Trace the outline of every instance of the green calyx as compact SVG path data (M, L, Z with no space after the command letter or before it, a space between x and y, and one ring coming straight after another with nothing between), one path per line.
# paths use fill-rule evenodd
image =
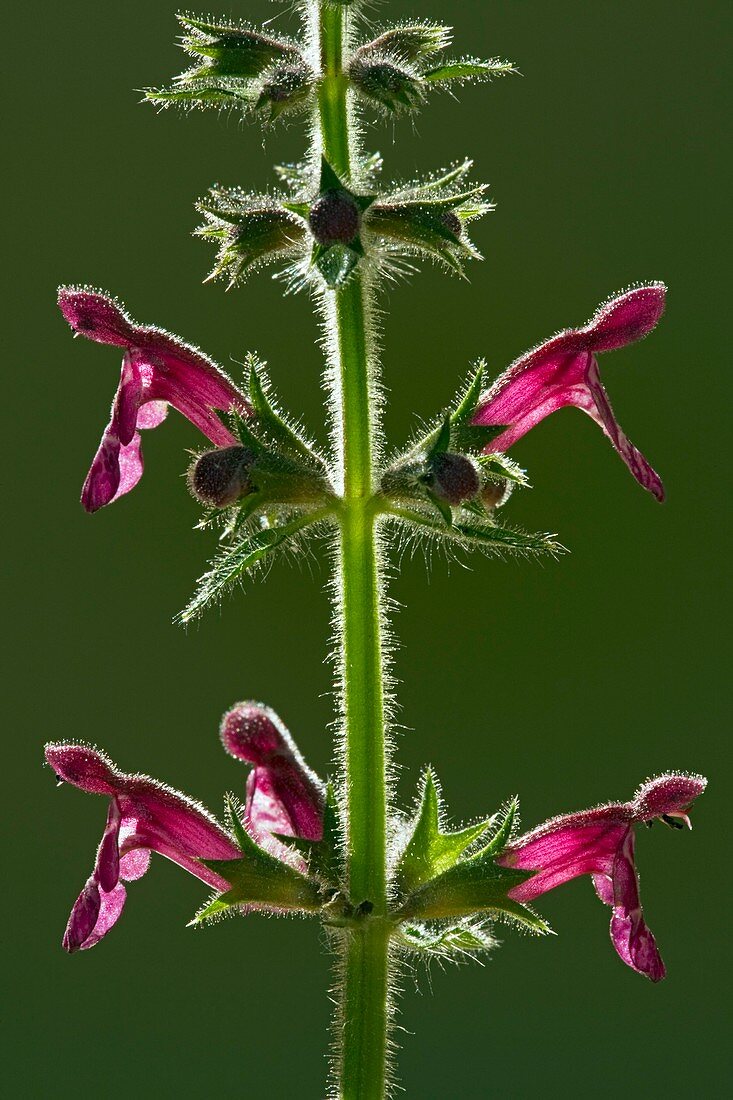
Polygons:
M424 783L422 800L412 835L398 865L397 877L402 899L394 916L399 921L423 920L445 922L474 918L480 913L514 918L536 932L548 931L546 924L528 908L509 897L511 890L530 877L531 873L501 866L497 861L512 836L517 814L517 804L514 800L500 815L457 832L443 833L440 826L441 807L431 774L427 773ZM476 845L492 826L494 831L485 844L475 851Z
M250 196L236 188L226 189L212 188L208 196L197 203L197 210L204 215L205 222L196 230L196 235L218 244L217 260L207 280L225 278L230 288L241 283L250 273L267 264L297 255L299 246L305 238L306 232L302 222L275 200L267 196Z
M449 271L462 275L466 260L482 258L465 231L469 223L491 211L494 205L485 200L486 185L462 186L471 167L471 161L465 161L443 174L417 182L380 198L370 208L365 224L375 249L384 251L387 256L414 256L434 260Z
M352 933L369 925L380 925L395 948L408 954L457 961L485 954L497 946L491 922L498 917L512 920L539 934L550 930L532 910L508 897L513 888L530 877L530 873L506 868L497 862L515 833L517 817L516 799L491 817L458 829L447 829L439 784L431 768L424 771L417 805L404 844L391 873L389 910L380 914L369 900L357 903L348 896L342 815L332 783L328 784L324 801L322 837L316 840L288 836L274 837L281 847L277 856L264 848L245 830L241 807L230 797L227 803L227 823L242 853L237 859L201 861L227 883L229 888L213 898L197 915L192 923L199 924L214 920L242 906L304 913L318 917L328 930L351 929Z
M243 826L237 805L230 799L227 813L228 821L242 854L240 859L222 860L202 860L205 866L227 882L230 888L213 899L197 914L193 922L195 924L219 917L233 908L245 905L282 910L317 912L325 904L319 883L261 848Z
M266 35L243 23L212 23L186 15L178 14L178 19L184 31L181 46L189 55L203 61L202 65L179 77L179 81L223 77L250 80L257 78L273 63L296 60L300 55L299 47L289 39Z
M351 84L357 96L365 102L391 115L414 112L421 107L431 89L454 83L484 81L516 71L512 64L497 58L486 61L469 58L446 60L439 57L452 40L451 28L440 24L423 23L411 24L407 23L383 30L376 38L359 46L353 54L347 70Z
M493 520L493 511L506 502L515 484L528 485L525 473L504 455L482 453L501 429L494 427L487 429L471 423L483 386L485 367L481 362L455 402L452 410L444 414L437 426L412 444L408 451L392 462L381 478L381 489L385 496L398 504L416 505L420 511L412 514L416 519L422 514L426 502L433 506L454 536L459 537L461 529L478 531L481 525L490 524L494 533L499 531ZM465 520L470 520L471 528L466 526Z
M493 821L489 819L456 831L443 831L444 810L435 774L427 768L424 774L419 805L413 823L411 836L399 860L395 874L395 883L403 895L408 895L455 864L460 857L485 833Z
M365 254L361 233L363 217L375 201L375 195L357 193L340 178L326 159L322 156L317 193L282 204L286 209L299 216L307 223L312 243L308 270L318 273L327 287L332 290L344 285ZM302 181L296 176L293 182L297 184Z
M280 411L272 395L262 364L251 354L245 362L245 391L249 408L248 416L234 415L231 424L242 445L204 453L197 461L221 454L225 464L228 451L239 452L232 460L241 459L232 476L240 478L241 494L229 488L232 483L227 477L222 478L223 494L218 505L211 492L209 501L194 492L208 507L198 527L223 525L219 552L198 582L194 595L187 606L178 616L178 621L185 624L200 616L204 610L218 603L227 592L283 551L297 552L302 549L304 539L320 533L332 521L338 506L325 461L300 429Z
M315 75L307 64L300 46L292 40L265 34L243 23L213 22L179 14L179 20L185 32L180 45L197 63L176 78L170 87L146 91L146 99L161 106L175 104L188 107L239 107L259 114L266 121L271 121L284 113L302 110L315 86Z
M315 279L331 290L343 286L362 260L366 260L374 271L397 272L402 258L420 257L433 259L450 271L462 274L465 260L481 257L465 232L467 224L493 208L483 198L484 186L461 187L472 164L466 161L443 174L380 196L367 185L357 189L339 177L324 157L315 184L310 166L292 165L277 170L292 194L249 195L240 188L213 187L196 205L205 220L195 234L218 245L217 258L208 279L225 279L229 288L241 284L250 273L269 263L283 261L285 277L294 290ZM382 161L377 155L367 159L360 177L371 182Z

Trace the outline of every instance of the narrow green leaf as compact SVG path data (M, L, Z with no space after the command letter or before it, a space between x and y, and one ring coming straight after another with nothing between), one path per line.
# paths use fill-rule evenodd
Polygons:
M220 106L238 103L243 105L249 102L248 96L241 91L222 87L216 84L202 83L188 87L175 86L170 88L152 89L145 90L144 97L147 101L160 105L174 104L178 103L205 106L209 105Z
M289 542L305 528L316 523L327 515L330 509L320 509L319 511L302 514L287 522L260 530L251 535L243 537L239 543L225 549L211 564L209 571L200 578L197 590L189 604L177 617L179 622L185 624L199 616L206 608L219 600L226 591L276 549Z
M473 161L469 159L465 159L464 161L454 166L442 175L424 182L420 184L418 189L420 194L435 190L440 190L462 179L469 172L473 165Z
M489 525L467 520L453 524L456 534L470 544L487 548L505 549L518 552L559 554L565 549L555 540L555 536L544 533L528 534L519 530L506 527Z
M451 527L441 525L426 512L405 508L393 507L390 511L392 515L427 530L433 535L447 537L467 550L478 549L491 553L511 552L532 554L540 553L560 554L564 549L552 535L542 533L528 534L519 530L461 517L457 520L454 514Z
M497 946L497 942L489 928L479 920L463 919L451 924L430 925L408 922L398 925L396 932L396 941L409 950L416 953L457 962L489 952Z

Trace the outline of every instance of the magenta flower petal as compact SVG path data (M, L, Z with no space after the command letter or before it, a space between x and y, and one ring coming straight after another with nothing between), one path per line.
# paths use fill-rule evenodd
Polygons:
M126 901L126 890L122 883L118 883L113 890L106 893L100 890L100 909L93 929L80 946L81 950L87 950L96 945L113 927L121 915Z
M691 828L687 811L692 804L704 791L708 781L703 776L674 773L649 780L640 787L634 797L635 812L641 820L649 821L659 817L679 817Z
M72 908L62 942L63 947L67 952L72 953L81 948L92 934L99 916L101 907L99 887L94 877L90 877Z
M661 818L681 817L689 824L688 812L691 804L705 789L706 781L703 777L672 773L648 781L639 788L633 801L555 817L511 842L497 860L501 865L534 872L532 876L511 890L508 896L524 904L580 875L589 874L601 901L612 909L610 932L615 950L627 965L656 982L664 977L665 969L653 936L643 917L634 854L634 826Z
M610 818L600 818L596 821L559 824L555 827L550 823L524 838L521 848L513 852L506 862L513 867L538 872L512 890L512 897L521 902L529 902L550 890L580 875L610 873L619 846L628 830L628 823Z
M234 445L237 441L218 414L236 411L246 415L250 410L245 398L216 364L197 349L157 327L136 325L117 302L103 293L85 288L64 287L59 290L59 307L75 333L96 341L125 349L120 380L112 407L111 415L82 490L82 504L91 513L129 492L144 473L139 429L157 427L165 417L167 406L171 405L184 415L216 446Z
M274 834L320 840L323 828L324 785L305 762L287 729L275 712L261 704L248 702L237 704L224 715L220 731L224 747L231 755L254 765L247 782L246 814L255 839L264 839Z
M76 334L104 344L126 347L132 342L135 326L120 306L108 295L88 288L60 287L58 294L58 303L64 317Z
M113 926L122 911L126 894L120 880L132 881L141 877L147 870L151 852L156 852L168 858L220 892L228 889L228 883L199 861L204 860L240 858L241 852L227 832L204 808L183 794L144 776L123 774L104 754L85 746L69 744L51 744L46 747L46 759L59 778L87 792L105 795L110 799L107 821L97 853L93 872L72 909L63 942L67 951L90 948Z
M117 780L116 769L105 755L85 745L49 743L45 749L45 759L59 779L88 793L111 795L115 793Z
M588 335L590 349L596 353L620 348L643 338L655 328L664 313L666 292L664 284L657 282L631 289L600 306L589 323L580 331Z
M620 428L601 382L596 355L634 342L644 337L656 326L664 310L666 288L660 282L631 289L601 306L584 328L566 330L526 353L512 364L479 401L473 421L477 425L506 427L486 448L486 453L506 451L547 416L565 406L575 406L588 414L602 429L637 481L661 501L665 498L661 479Z
M613 906L610 928L612 942L621 959L630 967L655 982L663 979L666 972L653 935L645 923L639 893L639 888L634 856L634 832L630 828L616 856L612 872Z

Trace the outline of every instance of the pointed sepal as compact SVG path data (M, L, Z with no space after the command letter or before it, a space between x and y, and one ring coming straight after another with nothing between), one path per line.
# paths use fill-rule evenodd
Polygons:
M218 77L232 79L251 80L257 78L276 61L292 60L298 57L300 52L296 44L290 40L263 34L245 23L214 23L185 14L180 13L177 17L185 33L181 41L182 48L190 55L203 61L202 65L177 78L179 82Z
M460 60L447 61L423 72L423 79L434 84L453 82L485 82L503 76L515 74L519 72L513 63L497 58L490 59L484 61L471 58L458 59Z
M452 38L452 27L425 22L423 23L406 23L385 29L374 39L359 47L356 54L371 54L388 53L408 62L415 61L441 52L449 46Z
M267 909L316 912L322 907L323 900L318 883L264 850L253 840L242 824L237 808L232 799L227 808L228 821L242 854L241 859L225 860L201 860L209 869L229 883L230 889L212 900L194 919L195 924L220 916L231 908L244 905Z
M175 78L172 86L145 91L145 99L160 106L179 105L185 107L239 107L243 110L258 112L266 121L272 121L282 113L300 111L315 88L315 76L297 43L290 40L265 34L244 23L216 23L182 14L179 19L184 29L182 44L185 51L196 59L196 64Z
M348 67L348 75L355 92L364 101L391 115L398 115L418 109L425 100L425 92L419 71L401 58L388 52L387 53L369 52L355 54Z
M421 509L396 506L389 509L388 514L414 528L422 534L444 540L466 551L479 550L491 556L509 554L532 556L543 554L557 556L566 551L554 535L545 533L526 533L517 528L499 525L485 513L475 514L467 510L459 516L452 514L452 524L439 522L436 517Z
M247 275L269 263L296 257L306 236L306 227L304 222L275 198L265 195L249 195L237 188L213 187L207 196L198 202L196 208L204 217L204 223L195 230L197 236L215 242L218 247L216 262L207 279L225 278L229 289L242 283Z
M252 413L250 417L240 423L251 431L255 431L259 440L271 448L283 451L294 459L324 472L324 463L308 443L288 421L278 407L272 394L270 384L263 365L258 361L256 356L249 354L245 363L245 375L247 379L247 391Z
M428 768L424 773L419 804L415 817L411 836L399 861L395 875L395 882L403 893L411 893L425 883L453 866L464 854L491 826L491 818L455 831L444 830L444 813L439 786L432 770Z
M499 866L490 853L480 852L457 862L440 875L425 883L407 897L396 914L396 919L443 920L468 917L478 914L488 914L514 919L536 933L549 932L547 924L528 907L509 898L510 891L531 876L531 872L525 872Z
M486 186L460 187L470 166L468 161L441 175L400 188L374 202L365 216L365 226L374 237L377 250L381 248L389 255L419 256L437 261L453 273L462 274L466 260L482 258L465 231L468 224L493 209L493 205L485 199Z

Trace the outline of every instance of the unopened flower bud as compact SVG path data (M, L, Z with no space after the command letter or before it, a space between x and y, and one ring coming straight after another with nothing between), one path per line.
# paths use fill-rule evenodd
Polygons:
M428 483L434 495L439 499L453 506L474 498L478 494L480 486L479 476L475 466L470 459L462 455L449 452L440 452L432 457L429 466Z
M306 764L286 727L272 709L255 702L244 702L235 705L223 717L220 733L224 748L234 757L255 765L248 779L246 809L250 824L258 838L266 838L267 832L319 840L323 832L324 784Z
M356 203L345 191L332 189L319 196L312 205L309 215L309 225L315 239L319 244L327 246L338 243L346 244L352 241L358 233L360 224L360 212Z
M412 109L420 105L424 97L420 78L393 60L368 53L357 52L349 67L349 75L355 88L362 96L394 113Z
M249 475L253 458L252 452L241 446L233 446L204 453L195 460L188 472L188 482L191 493L202 503L220 508L228 507L251 492L253 488Z
M209 278L227 277L231 286L242 281L249 272L292 253L306 234L302 221L268 197L248 195L235 188L229 189L215 188L196 205L206 220L196 231L198 236L219 243L217 261Z
M270 114L273 118L285 111L298 106L307 98L313 84L313 75L304 63L289 63L276 64L266 75L257 103L258 108L269 107Z

